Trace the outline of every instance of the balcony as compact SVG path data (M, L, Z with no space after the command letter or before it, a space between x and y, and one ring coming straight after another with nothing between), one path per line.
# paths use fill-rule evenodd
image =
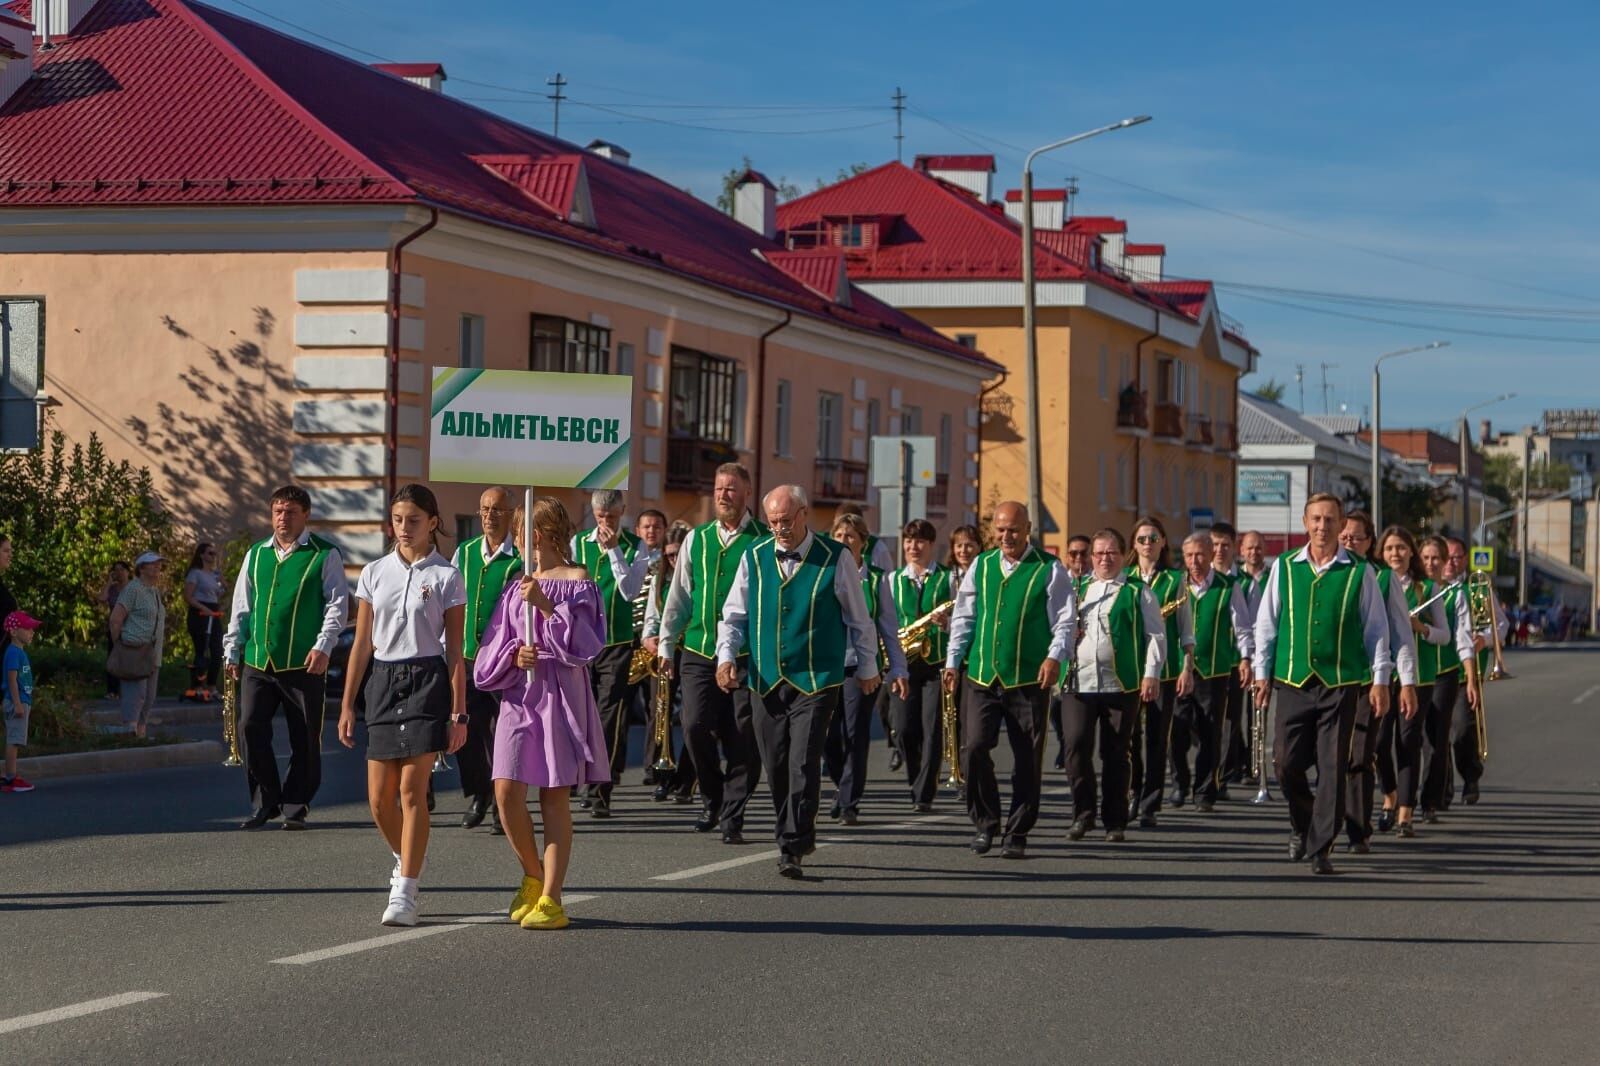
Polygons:
M1184 440L1183 413L1179 404L1157 402L1154 408L1152 434L1157 440L1180 441Z
M1214 424L1213 435L1213 450L1220 454L1237 455L1238 449L1237 426L1231 422L1219 421Z
M713 488L716 468L726 462L738 461L738 454L725 444L694 439L669 439L668 444L665 483L667 489L701 492L708 492Z
M1189 419L1187 439L1188 446L1197 450L1209 450L1213 442L1213 432L1210 417L1196 415Z
M1137 390L1130 384L1119 393L1118 408L1116 418L1116 429L1119 434L1140 437L1148 436L1149 429L1148 406L1148 394Z
M866 463L848 461L839 459L818 459L815 466L816 475L814 494L817 502L842 502L846 501L863 502L867 496L868 468Z
M926 503L929 510L947 511L949 495L949 475L944 473L936 474L936 483L927 489Z

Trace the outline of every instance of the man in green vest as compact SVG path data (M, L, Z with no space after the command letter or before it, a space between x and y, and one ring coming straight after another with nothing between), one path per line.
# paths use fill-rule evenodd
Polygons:
M752 479L743 465L727 462L716 470L712 496L715 519L694 529L682 545L661 619L658 649L662 676L672 678L674 654L681 649L681 713L685 748L690 754L705 806L693 828L702 833L721 827L723 843L741 845L745 808L760 779L761 760L755 742L750 691L745 686L726 692L717 684L715 659L718 625L739 564L748 548L769 533L749 512Z
M1221 780L1216 797L1227 799L1227 784L1242 782L1249 772L1249 752L1244 740L1249 728L1245 685L1235 671L1227 680L1224 712L1222 719ZM1237 529L1231 524L1220 520L1214 522L1209 531L1212 569L1230 583L1240 578Z
M1074 591L1077 602L1083 602L1083 591L1092 577L1092 543L1089 535L1078 533L1069 537L1064 553L1065 563L1073 582ZM1063 717L1061 685L1051 687L1048 706L1048 718L1057 738L1058 748L1053 768L1065 771L1065 737Z
M590 666L591 680L610 756L611 781L591 787L588 800L593 818L610 817L613 782L619 781L626 765L629 700L628 673L636 643L633 602L643 588L651 560L649 552L641 549L639 538L621 527L626 501L619 490L595 490L591 495L591 512L596 526L590 531L573 536L570 546L573 562L586 568L598 585L605 622L605 646Z
M309 532L310 496L304 489L289 484L273 492L270 505L273 535L248 549L234 587L230 622L223 642L228 678L239 682L239 734L254 811L239 827L256 830L282 813L284 829L304 829L310 803L320 785L320 746L325 707L325 677L329 659L346 622L348 591L341 552L332 543ZM291 748L289 771L281 781L272 744L273 718L282 709ZM346 685L361 684L361 678L347 677Z
M815 850L815 822L820 796L822 750L846 675L847 649L854 651L856 681L864 697L871 697L880 686L877 626L865 602L859 570L850 552L839 542L817 536L808 527L808 497L799 485L782 485L768 493L762 504L770 533L744 552L723 607L716 644L718 686L729 694L746 686L737 662L748 652L748 688L753 691L754 733L775 806L780 876L801 878L803 858Z
M956 599L942 681L945 691L956 692L964 664L968 685L961 712L961 758L969 812L976 831L970 846L976 855L987 854L1001 825L1000 798L991 751L998 745L1000 726L1004 723L1013 758L1011 807L1003 828L1002 856L1017 859L1025 858L1027 836L1039 814L1048 693L1060 677L1061 664L1071 645L1075 614L1072 579L1063 564L1030 544L1031 528L1024 505L1014 500L997 504L990 524L997 547L980 554L963 576Z
M1264 713L1274 693L1278 699L1274 748L1275 771L1289 805L1291 824L1290 858L1294 862L1311 855L1311 870L1318 875L1334 873L1329 856L1344 813L1346 776L1358 691L1368 686L1375 718L1388 711L1391 670L1388 614L1372 566L1342 549L1337 539L1344 520L1342 500L1326 492L1309 496L1302 515L1308 538L1307 546L1279 557L1271 569L1260 599L1254 634L1253 691L1256 707ZM1307 774L1315 766L1318 785L1313 793Z
M473 666L482 635L507 583L520 575L524 565L511 533L514 504L509 491L497 485L482 492L478 511L483 533L458 545L453 561L463 577L467 597L463 644L467 681L468 739L456 756L463 793L469 804L461 824L466 828L477 828L488 815L493 833L500 833L498 812L493 800L492 764L494 727L499 715L499 699L473 685Z
M1179 793L1189 793L1192 779L1195 804L1201 813L1212 811L1220 786L1226 708L1229 688L1235 678L1242 684L1250 683L1252 626L1244 594L1238 582L1214 568L1213 533L1200 532L1189 535L1181 545L1185 569L1186 610L1190 613L1193 644L1185 653L1183 667L1190 691L1179 698L1171 729L1171 761ZM1192 745L1197 747L1191 780L1189 754Z

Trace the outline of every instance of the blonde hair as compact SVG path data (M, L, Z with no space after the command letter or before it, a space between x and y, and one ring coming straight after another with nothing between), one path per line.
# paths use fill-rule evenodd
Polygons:
M837 532L841 527L849 529L857 535L865 546L870 536L866 522L861 515L852 513L841 513L835 517L829 532Z
M533 528L561 559L563 563L570 564L570 542L574 532L574 526L563 504L555 497L539 496L534 499L532 518ZM513 534L521 551L531 562L532 546L523 542L527 511L519 504L513 511Z

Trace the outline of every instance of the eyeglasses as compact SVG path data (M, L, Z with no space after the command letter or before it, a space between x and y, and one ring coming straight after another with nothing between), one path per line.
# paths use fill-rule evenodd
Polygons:
M1067 549L1066 554L1069 557L1078 557L1091 554L1088 549Z
M480 508L478 513L483 516L488 517L496 517L508 515L512 513L510 509L496 508Z
M1138 536L1134 539L1138 544L1147 545L1160 543L1163 538L1158 534L1147 534Z

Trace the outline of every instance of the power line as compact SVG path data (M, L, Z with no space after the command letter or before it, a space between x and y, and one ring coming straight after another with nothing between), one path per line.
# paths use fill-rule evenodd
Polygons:
M1249 300L1322 315L1423 331L1508 340L1600 346L1600 337L1573 337L1511 333L1479 330L1428 323L1410 322L1312 306L1246 292L1236 292L1237 296Z
M651 116L631 115L623 111L597 104L574 100L570 100L573 106L582 107L634 120L680 128L714 132L777 136L847 132L882 127L892 123L893 119L883 119L867 123L823 128L780 130L767 130L710 126Z

